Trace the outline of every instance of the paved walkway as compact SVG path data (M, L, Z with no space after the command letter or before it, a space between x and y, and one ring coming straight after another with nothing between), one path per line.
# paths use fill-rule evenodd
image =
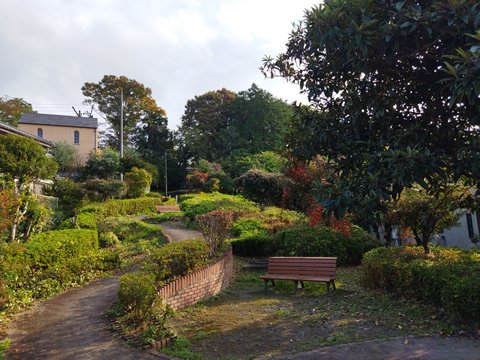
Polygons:
M98 280L79 288L72 289L36 305L16 316L16 321L12 321L6 336L11 340L11 344L6 354L6 359L127 359L159 359L152 354L137 351L115 336L108 328L108 324L104 313L116 299L119 286L119 277L123 274L119 274L108 278ZM166 226L163 231L174 241L178 241L188 238L202 237L202 234L193 230L178 229L174 227Z
M325 360L399 360L410 359L433 360L480 360L480 340L467 338L450 338L430 337L422 338L408 337L406 343L404 338L387 341L369 341L361 343L347 344L322 348L302 353L275 356L270 360L316 360L320 359Z

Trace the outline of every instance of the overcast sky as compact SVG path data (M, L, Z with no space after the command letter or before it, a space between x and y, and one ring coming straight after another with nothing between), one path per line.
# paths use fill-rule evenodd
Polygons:
M0 96L20 97L33 104L33 108L40 113L75 115L71 107L84 110L81 88L85 82L99 82L104 75L126 76L139 82L152 89L152 95L158 105L166 111L171 129L177 129L187 100L210 91L224 88L237 92L248 89L253 82L280 98L290 101L299 100L305 102L305 97L299 94L299 87L285 82L281 79L265 79L259 70L264 55L274 56L284 51L293 22L297 22L303 17L304 9L310 8L319 2L309 0L163 0L0 0L2 19L0 23Z

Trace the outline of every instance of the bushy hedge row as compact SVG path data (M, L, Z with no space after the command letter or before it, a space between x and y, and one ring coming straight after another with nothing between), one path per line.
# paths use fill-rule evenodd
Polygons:
M31 240L23 245L23 250L19 251L20 247L10 244L6 244L4 248L7 261L13 264L23 264L27 265L32 269L41 269L63 263L67 260L73 258L79 258L87 255L98 248L98 235L96 231L79 229L74 230L69 230L49 231L35 235Z
M39 234L34 237L28 242L22 245L14 243L5 245L2 249L0 267L0 276L5 282L5 290L10 298L4 307L12 309L21 308L29 305L36 299L42 299L50 297L71 286L83 284L98 275L99 271L109 270L120 267L121 261L117 253L103 253L97 250L98 244L98 236L96 231L79 229L75 230L52 231Z
M337 231L327 228L319 226L313 228L309 225L305 224L279 231L274 237L268 235L260 231L250 234L246 233L239 238L232 240L233 253L242 256L276 256L315 257L337 257L337 264L340 266L353 265L359 265L365 253L376 247L383 246L377 240L359 227L353 227L349 236Z
M166 243L166 239L162 232L162 228L158 226L144 223L144 222L133 219L125 219L111 218L97 223L98 231L101 237L105 234L112 233L117 237L117 239L123 243L135 243L141 240L147 240L151 242L156 242L160 245Z
M365 255L362 265L362 277L361 282L364 287L394 293L407 298L414 298L425 303L443 307L448 313L459 316L465 320L480 323L480 254L477 249L467 250L462 250L438 247L430 245L431 250L430 254L425 254L423 247L395 247L375 249Z
M144 265L144 271L154 275L158 283L164 283L197 270L206 265L209 252L209 247L205 240L201 239L192 239L171 243L157 250L151 254L150 263Z
M197 215L202 215L217 210L253 211L258 211L258 209L254 203L239 196L227 195L218 193L206 194L202 193L194 196L187 196L187 198L181 202L180 206L181 210L185 212L185 219L189 222L193 222Z
M97 214L97 219L103 219L109 217L116 216L114 217L122 216L140 214L146 212L155 212L155 205L161 205L162 203L161 199L155 198L150 198L144 197L144 198L121 200L109 200L101 205L101 210Z

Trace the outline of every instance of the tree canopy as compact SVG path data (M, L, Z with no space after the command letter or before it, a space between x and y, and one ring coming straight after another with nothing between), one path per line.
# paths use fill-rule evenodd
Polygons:
M7 96L2 96L4 97L0 97L0 121L9 124L13 126L17 126L18 121L23 113L34 113L32 105L21 98L11 98Z
M470 180L470 186L479 180L480 160L479 127L480 117L480 49L479 42L480 4L474 1L460 0L395 1L391 0L363 1L325 0L324 4L306 10L304 19L296 25L290 35L286 51L275 58L265 57L262 70L266 76L280 76L298 85L308 96L312 106L296 106L295 128L288 139L288 145L293 157L309 160L318 153L327 157L332 168L332 176L338 180L334 183L328 180L317 186L328 190L328 197L323 199L322 205L337 216L343 216L347 210L369 216L377 211L384 211L386 202L399 196L403 189L417 183L430 190L435 188L438 183L455 182L463 175Z
M224 140L219 136L221 131L227 130L232 120L231 104L237 94L224 88L216 91L211 91L187 101L184 114L181 120L181 126L180 131L187 145L194 156L195 161L202 159L213 161L223 156L227 149Z
M33 139L11 134L0 136L0 173L10 174L14 179L21 179L22 183L34 182L39 179L51 179L56 175L58 168L56 161L52 158L47 156L47 154L43 147L35 141Z
M118 77L114 75L106 75L97 83L85 83L81 89L83 94L86 98L84 103L92 105L96 104L110 126L112 130L106 134L107 138L107 145L118 148L120 136L120 89L123 89L123 93L124 107L123 111L124 125L124 139L131 139L140 127L141 121L149 115L154 114L165 117L166 115L165 111L157 105L153 98L151 89L136 81L123 76Z

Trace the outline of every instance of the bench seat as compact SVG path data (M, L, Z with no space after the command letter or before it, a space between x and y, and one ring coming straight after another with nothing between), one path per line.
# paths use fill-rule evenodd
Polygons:
M262 275L258 278L265 280L265 289L266 291L269 279L274 287L274 280L289 280L294 281L295 288L293 293L296 293L299 280L303 289L304 287L303 281L318 282L325 282L327 285L327 295L329 292L330 284L332 284L333 289L336 290L335 282L336 276L336 264L337 258L331 257L273 257L269 259L268 271L266 275Z

